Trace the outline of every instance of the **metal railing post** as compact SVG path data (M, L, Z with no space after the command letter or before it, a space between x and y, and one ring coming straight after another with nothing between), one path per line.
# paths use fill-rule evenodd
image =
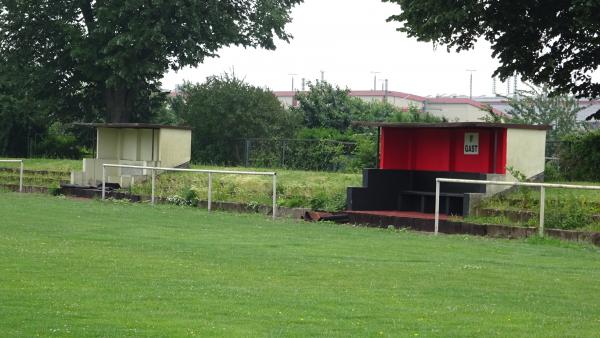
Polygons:
M104 164L102 167L102 200L106 199L105 198L105 192L106 174L106 168Z
M435 218L434 231L435 235L437 235L439 230L439 210L440 190L440 182L437 178L436 180L436 184L435 201Z
M540 205L539 226L539 235L540 237L544 237L544 223L545 203L545 187L541 185L540 192Z
M126 168L151 170L152 182L152 194L151 196L152 204L155 204L156 196L156 170L165 171L199 173L204 173L208 174L208 210L212 211L212 182L213 174L251 175L266 176L273 176L273 218L277 217L277 203L276 205L277 197L276 187L277 181L276 172L264 172L242 171L220 170L208 170L196 169L174 168L153 167L145 166L125 165L115 164L103 164L102 169L102 199L106 198L105 197L106 167L113 168Z
M277 175L275 174L273 174L273 195L272 208L273 208L272 212L273 220L277 219L276 218L277 210L276 198L277 200L276 191L277 179Z
M212 173L209 172L208 175L208 211L210 212L212 208Z
M20 173L19 188L19 192L23 193L23 182L24 164L22 159L20 162Z
M151 169L151 181L152 179L151 186L151 204L154 205L155 203L155 170L153 169Z

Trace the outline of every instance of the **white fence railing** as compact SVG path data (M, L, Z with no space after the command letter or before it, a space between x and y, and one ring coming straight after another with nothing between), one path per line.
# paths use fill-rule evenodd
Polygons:
M571 185L563 184L538 183L528 182L513 182L497 181L475 180L440 178L436 178L435 209L435 233L437 236L439 229L439 211L440 189L440 183L444 182L449 183L479 184L490 185L521 186L540 187L540 202L539 225L538 229L540 237L544 237L544 221L545 199L545 188L556 188L577 189L596 190L600 190L600 186Z
M264 172L242 171L214 170L193 169L171 168L140 166L127 165L109 164L103 164L102 173L102 199L105 199L106 171L106 167L123 168L151 170L151 203L155 204L155 187L156 175L155 171L167 171L193 173L203 173L208 174L208 211L211 211L212 205L212 174L250 175L261 176L272 176L272 215L274 220L276 218L277 208L276 201L277 195L276 191L277 181L277 174L274 172Z
M20 163L20 169L19 188L19 192L23 192L23 175L24 167L23 160L0 160L0 163Z

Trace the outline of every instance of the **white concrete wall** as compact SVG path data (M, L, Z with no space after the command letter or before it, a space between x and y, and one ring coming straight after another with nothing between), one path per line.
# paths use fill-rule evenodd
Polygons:
M526 175L529 178L544 172L545 162L546 130L516 129L507 129L507 159L506 163L507 167L512 167ZM507 176L511 181L515 179L507 170Z
M162 166L167 167L175 167L189 162L191 158L191 130L175 129L160 129L159 140L159 148L158 158Z
M280 101L283 106L287 108L292 107L293 103L293 96L277 96L278 100Z
M417 101L415 101L394 96L387 96L387 102L390 104L400 108L407 108L412 105L418 108L418 109L422 109L424 103ZM352 96L362 100L366 102L383 102L384 100L383 96L360 96Z
M120 140L120 146L121 150L119 159L134 161L138 160L138 129L117 129L121 135Z
M119 129L111 128L97 128L97 149L96 153L98 158L119 158L119 146L120 140Z
M175 167L189 162L191 154L191 130L175 129L164 128L159 130L150 129L118 128L97 128L97 159L83 159L83 172L73 172L71 176L71 183L82 185L98 185L102 178L102 164L117 164L143 166L156 166ZM141 179L150 173L145 170L122 168L106 168L107 182L114 183L120 183L125 187L133 181Z
M482 122L482 118L488 114L486 112L480 109L469 104L457 104L427 103L426 107L426 111L435 116L441 117L445 117L449 122Z

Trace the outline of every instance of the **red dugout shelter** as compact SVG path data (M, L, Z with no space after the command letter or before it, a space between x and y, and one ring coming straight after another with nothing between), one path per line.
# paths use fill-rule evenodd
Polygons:
M512 167L531 179L542 178L544 169L546 132L550 127L513 124L501 124L470 122L429 124L412 123L358 122L357 125L377 127L379 137L378 168L363 170L363 187L348 189L348 210L387 210L433 212L433 194L435 190L435 177L491 180L514 181L515 179L506 168ZM490 187L449 183L445 185L442 201L442 210L449 214L461 215L468 214L472 194L491 194L498 191L496 187Z

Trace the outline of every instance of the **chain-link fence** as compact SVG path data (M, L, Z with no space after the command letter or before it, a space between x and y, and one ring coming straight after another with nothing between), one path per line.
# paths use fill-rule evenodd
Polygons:
M354 165L355 157L354 153L358 144L351 142L345 142L330 140L306 139L271 139L253 138L240 140L243 146L244 152L243 163L239 164L249 167L262 167L296 169L306 170L327 171L342 171L351 169Z

